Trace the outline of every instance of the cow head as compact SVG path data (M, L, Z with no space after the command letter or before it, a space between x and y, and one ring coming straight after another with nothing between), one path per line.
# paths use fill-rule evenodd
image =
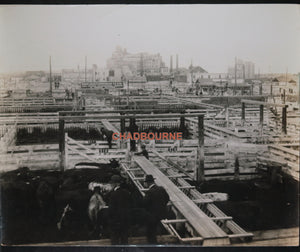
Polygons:
M119 163L118 160L114 159L110 159L110 164L112 168L116 168L119 167Z

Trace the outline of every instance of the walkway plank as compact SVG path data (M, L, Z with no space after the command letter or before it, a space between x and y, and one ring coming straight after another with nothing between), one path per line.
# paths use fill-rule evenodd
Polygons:
M143 169L146 174L151 174L156 180L156 184L165 188L169 195L170 199L173 204L190 224L200 236L204 239L212 239L211 242L215 242L219 244L219 242L224 245L230 244L229 240L228 235L207 216L204 212L175 185L171 182L167 176L166 176L156 167L150 161L143 157L139 157L135 156L134 161Z

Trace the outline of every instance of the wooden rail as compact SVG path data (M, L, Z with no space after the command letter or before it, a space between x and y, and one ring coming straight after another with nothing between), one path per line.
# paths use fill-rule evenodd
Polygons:
M43 105L29 106L25 105L15 106L1 106L0 108L0 112L3 113L19 113L26 112L30 111L35 112L43 111L47 109L50 110L58 110L56 111L63 110L69 110L73 108L73 104L67 105L60 104L62 105L60 105L57 104L53 105Z
M199 100L200 101L195 100L187 99L176 97L171 97L175 100L180 101L184 103L194 104L197 105L202 106L206 108L225 109L224 108L224 107L219 105L204 103L203 103ZM198 98L198 99L201 97L196 97L195 95L196 100Z
M146 114L126 115L98 115L90 116L92 115L82 116L60 116L61 121L62 120L71 121L77 121L89 119L93 119L95 121L105 119L113 119L132 118L137 118L135 119L144 118L154 118L152 119L159 118L166 118L179 117L177 118L184 117L191 117L204 116L204 114L202 113L185 114L173 113L169 113L165 114ZM112 113L112 111L109 112Z
M205 134L211 137L216 138L221 138L226 137L233 138L237 140L245 140L250 137L244 134L237 133L226 128L213 125L207 121L204 123L205 127ZM194 134L197 134L197 120L192 118L187 118L186 120L190 125L191 129Z
M272 106L283 107L287 107L287 105L285 104L272 103L259 101L251 100L242 99L241 102L243 103L250 104L259 105Z

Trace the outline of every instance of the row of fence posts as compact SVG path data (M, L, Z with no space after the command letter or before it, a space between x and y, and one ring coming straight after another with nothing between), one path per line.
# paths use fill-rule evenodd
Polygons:
M282 132L283 134L287 134L287 109L288 105L286 105L282 107ZM259 105L260 109L260 122L261 128L263 127L264 117L264 105L262 104ZM245 111L246 105L245 107L245 102L242 102L242 110L241 117L243 124L245 121Z

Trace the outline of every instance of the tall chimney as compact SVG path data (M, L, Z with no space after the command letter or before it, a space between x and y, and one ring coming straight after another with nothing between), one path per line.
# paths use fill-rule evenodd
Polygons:
M176 71L178 71L178 54L176 54Z
M173 56L170 56L170 73L174 72L173 71Z

